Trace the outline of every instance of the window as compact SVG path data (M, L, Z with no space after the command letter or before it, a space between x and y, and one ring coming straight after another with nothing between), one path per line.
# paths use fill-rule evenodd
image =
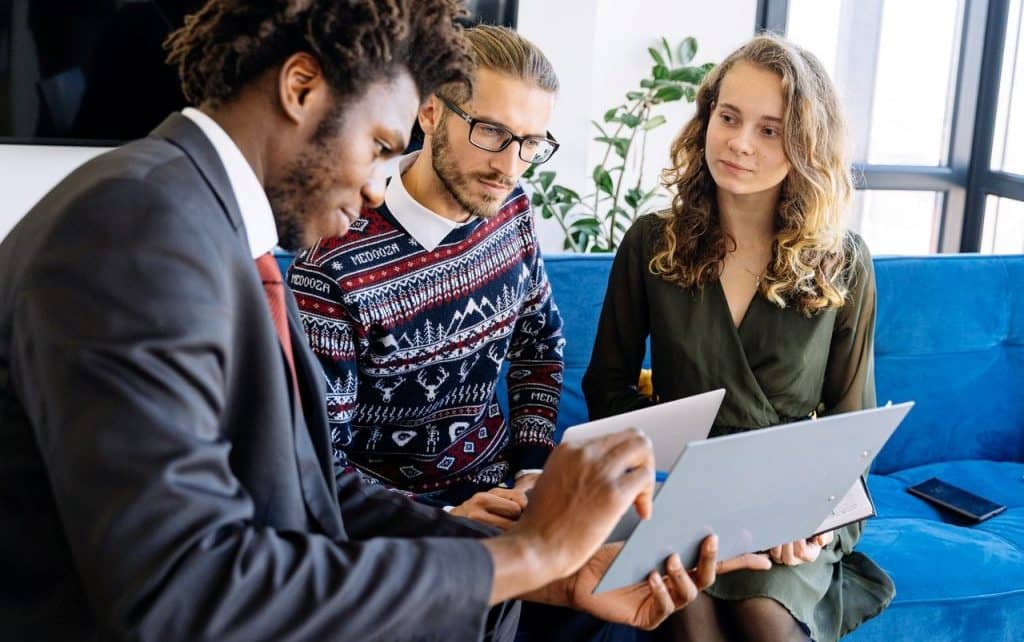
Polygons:
M933 252L938 240L944 196L942 192L881 190L864 190L857 193L854 203L855 209L860 215L860 220L855 223L873 255L896 254L922 255Z
M982 245L981 251L987 253L1024 253L1024 201L988 196L986 202Z
M759 0L758 27L782 33L818 56L834 78L847 111L859 190L851 216L851 227L860 231L875 254L974 251L1024 251L1020 228L1020 201L1024 200L1024 49L1021 0Z
M1003 66L999 82L1000 88L991 161L992 168L1024 176L1024 44L1022 44L1022 2L1018 0L1011 5L1008 18L1007 35L1003 51Z

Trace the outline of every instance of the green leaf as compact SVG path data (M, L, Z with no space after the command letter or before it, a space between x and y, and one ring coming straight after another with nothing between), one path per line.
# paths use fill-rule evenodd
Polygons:
M626 113L621 116L621 122L628 127L633 128L637 127L641 121L640 117L633 114Z
M631 91L626 94L627 99L633 101L640 100L644 98L646 94L643 92L635 91Z
M701 67L678 67L670 71L668 76L672 81L682 82L699 85L706 73Z
M600 164L594 167L593 175L593 179L596 186L599 191L603 192L609 196L613 194L613 183L610 175L608 171L603 168Z
M557 201L572 204L581 200L581 198L579 194L573 190L560 185L555 185L553 189L554 195Z
M555 172L551 171L541 171L538 176L538 180L541 185L546 192L549 189L555 177Z
M658 51L654 47L649 47L648 50L649 53L656 64L662 66L666 66L666 61Z
M617 106L605 112L603 119L606 123L608 122L612 122L615 118L620 108Z
M608 135L604 129L601 125L601 124L596 121L592 120L591 122L598 130L603 136L607 136ZM531 166L531 170L534 167L536 166Z
M522 178L528 180L532 178L536 167L535 165L532 165L523 173Z
M649 89L655 87L655 82L653 79L645 78L640 81L640 85L642 88Z
M545 204L541 209L541 214L544 219L550 219L554 216L554 212L551 209L549 205Z
M683 88L677 85L673 85L671 86L665 86L660 88L655 92L654 99L660 102L671 102L681 99L684 95Z
M664 79L668 78L669 70L667 66L659 64L654 66L652 70L652 74L655 79Z
M642 130L648 131L666 123L667 121L664 115L659 114L648 120L642 124Z
M539 207L545 202L544 195L541 191L534 191L531 198L531 205L534 207Z
M635 209L640 201L642 197L640 190L634 187L628 190L624 196L624 200L631 208Z
M696 89L692 86L688 86L683 87L684 96L688 102L694 102L696 98Z
M673 53L671 48L666 38L662 36L661 43L666 55L667 60L671 62L673 57Z
M630 145L630 141L628 138L614 137L595 137L595 141L611 145L616 152L620 157L625 158Z
M687 37L680 42L677 51L678 59L681 64L687 64L693 59L697 51L697 43L695 38L691 37Z
M575 229L585 229L600 230L600 222L597 218L591 217L577 219L569 226L570 230Z

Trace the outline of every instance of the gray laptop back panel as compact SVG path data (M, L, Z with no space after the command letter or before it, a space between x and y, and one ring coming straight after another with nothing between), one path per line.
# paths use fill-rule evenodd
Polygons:
M652 519L638 524L594 591L601 592L643 581L652 569L664 569L664 560L672 553L679 553L688 569L696 564L700 542L711 532L719 536L719 559L726 559L810 536L861 475L912 406L906 403L689 443L654 499Z
M676 461L688 442L706 439L725 395L724 388L711 391L606 418L566 428L561 441L571 443L615 433L631 427L641 429L652 442L657 470L668 471Z

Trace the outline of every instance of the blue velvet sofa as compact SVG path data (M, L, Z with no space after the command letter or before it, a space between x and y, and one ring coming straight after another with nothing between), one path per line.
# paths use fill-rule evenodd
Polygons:
M879 516L869 521L859 546L892 575L898 591L891 607L846 638L855 642L992 641L1024 640L1024 256L960 255L922 258L875 258L878 298L876 345L876 385L879 402L915 400L916 406L875 461L869 481ZM558 430L588 419L580 382L588 363L611 264L611 255L566 255L547 256L546 265L567 334L565 384L559 412ZM1008 506L1008 511L979 525L965 525L906 492L906 488L934 475ZM279 255L283 269L291 257Z
M855 641L973 641L1024 640L1024 256L993 257L964 255L922 258L877 258L875 264L879 297L876 342L876 383L879 402L915 400L917 405L875 461L869 481L879 515L868 523L859 546L892 575L898 591L891 607L846 638ZM564 318L567 341L565 386L559 416L559 429L587 420L580 384L589 359L612 257L606 256L555 255L545 259L555 297ZM905 492L907 487L934 475L1008 506L1008 511L977 526L963 524Z

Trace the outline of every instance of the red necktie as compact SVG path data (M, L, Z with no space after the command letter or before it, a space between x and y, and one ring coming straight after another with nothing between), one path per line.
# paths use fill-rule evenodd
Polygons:
M285 288L280 270L276 260L270 252L258 257L255 262L262 282L274 325L284 352L293 384L297 393L298 387L288 323L285 299Z

